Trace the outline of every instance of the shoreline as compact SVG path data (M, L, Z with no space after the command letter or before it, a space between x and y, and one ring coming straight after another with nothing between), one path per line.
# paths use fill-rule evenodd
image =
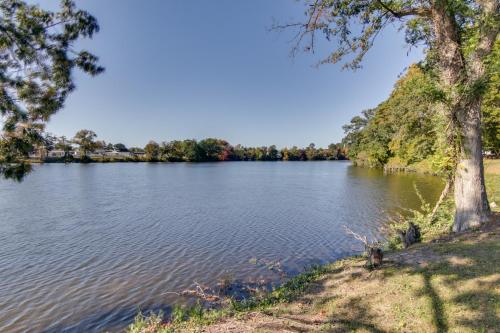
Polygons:
M213 163L248 162L271 162L269 163L278 162L353 162L348 159L317 160L222 160L192 161L172 161L156 160L134 159L104 158L106 159L95 159L83 160L77 159L69 161L65 161L64 159L51 159L40 161L42 160L27 160L27 162L34 164L90 164L123 163L153 163L162 164L185 163L191 163L195 164L200 163Z
M248 332L258 331L267 332L286 332L290 330L307 331L339 331L363 329L377 331L431 331L493 329L500 325L491 306L500 302L500 291L485 295L482 272L488 271L487 281L499 281L498 263L491 265L490 260L500 255L500 210L497 206L493 211L490 221L477 229L461 233L449 233L452 220L442 221L431 227L423 242L415 244L406 249L391 249L386 247L382 266L370 271L364 267L366 259L361 255L348 256L323 265L317 266L297 275L264 296L251 298L242 302L229 302L226 307L214 310L200 308L176 308L168 321L164 321L163 314L139 314L125 332L132 333L147 331L153 333L180 332L225 332L229 331ZM499 198L500 182L500 159L485 163L485 172L489 188L490 203ZM473 294L455 285L451 290L442 279L434 280L433 275L447 277L451 270L456 278L473 285L478 290ZM486 315L470 324L469 328L460 326L460 319L478 316L472 312L477 308L488 310ZM463 305L453 300L468 295L464 302L470 308L464 318ZM385 313L380 313L378 307L385 302L392 307ZM444 205L439 209L446 210L450 208ZM414 317L417 309L421 316ZM407 293L412 292L401 298L401 293ZM415 295L420 295L416 302ZM292 312L293 316L285 315Z
M230 331L245 332L285 332L294 327L303 331L321 331L334 328L333 332L363 328L356 323L361 319L367 319L366 327L384 327L379 331L390 331L396 329L403 329L398 325L404 324L407 330L413 332L425 327L424 331L447 327L452 330L459 327L458 322L452 324L441 322L439 318L432 318L433 301L430 306L423 309L404 302L398 297L394 298L393 292L405 292L409 286L404 282L406 278L417 281L419 276L427 276L432 270L447 276L450 269L461 279L466 280L471 274L471 267L456 266L455 261L468 259L459 259L459 255L466 255L471 243L478 248L478 254L473 258L483 260L500 251L500 213L495 213L490 222L477 229L463 233L445 234L426 242L416 244L407 249L388 251L380 268L369 270L365 268L365 258L359 255L350 256L312 268L292 278L279 287L260 298L251 298L242 302L231 302L222 308L205 310L199 307L187 308L174 308L170 320L164 321L163 314L139 314L125 332L131 333L138 332L164 333L169 332L226 332ZM366 307L376 311L379 303L371 301L369 295L406 308L403 322L388 318L384 321L375 316L367 315L359 308L350 303L340 302L337 298L350 298L354 295L362 295L367 298ZM491 329L500 324L494 314L474 324L475 328ZM484 262L472 272L480 272L489 267L488 271L495 276L497 266ZM424 295L417 298L422 307L428 302L428 297L438 298L442 295L429 295ZM324 306L328 307L336 303L331 310L332 316L326 316L323 310L317 310ZM446 303L442 310L455 311L456 304L450 304ZM415 308L426 313L422 318L414 318ZM390 290L384 290L381 284L388 283L386 279L390 279ZM489 299L484 299L479 295L486 308L491 307ZM500 297L493 292L489 297L500 302ZM476 284L482 289L481 278ZM394 315L396 310L392 309L388 315ZM339 307L348 312L339 311ZM388 316L380 313L380 317ZM331 294L338 295L332 298Z

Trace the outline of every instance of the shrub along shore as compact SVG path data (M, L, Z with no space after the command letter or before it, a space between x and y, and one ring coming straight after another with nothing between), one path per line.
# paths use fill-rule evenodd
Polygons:
M484 332L494 331L500 324L500 320L496 314L500 303L500 291L498 287L500 266L496 260L500 255L500 210L494 203L500 202L500 160L487 160L485 166L489 197L494 211L490 221L478 229L464 233L450 234L453 208L452 199L445 200L431 221L426 213L416 212L405 221L418 224L422 233L422 242L405 249L396 240L385 245L385 255L381 268L367 269L365 257L357 256L340 260L330 264L314 267L290 279L281 286L270 292L239 301L228 300L221 308L205 308L199 305L189 308L175 307L170 315L140 313L125 332L130 333L148 332L153 333L178 332L254 332L317 331L338 332L351 331L388 332L393 331L424 332Z

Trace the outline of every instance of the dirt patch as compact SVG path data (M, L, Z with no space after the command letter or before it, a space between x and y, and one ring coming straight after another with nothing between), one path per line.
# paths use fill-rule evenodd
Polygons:
M493 174L500 175L500 160L498 159L495 159L491 160L484 160L484 169L486 174Z

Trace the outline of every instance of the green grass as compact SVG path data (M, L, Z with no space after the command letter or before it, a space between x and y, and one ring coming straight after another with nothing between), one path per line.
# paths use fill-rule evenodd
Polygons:
M473 240L464 240L433 244L420 244L415 252L418 262L425 262L428 258L427 250L431 249L440 259L433 258L425 265L409 264L404 266L388 264L376 271L368 271L363 267L364 259L353 258L324 266L318 270L299 276L261 300L222 310L200 311L186 321L188 314L185 309L174 316L174 323L167 325L163 324L160 316L145 317L140 315L129 329L129 333L149 332L160 333L183 331L194 331L198 328L213 324L216 332L217 322L222 318L232 321L231 325L238 327L238 323L244 321L249 311L256 311L263 315L251 321L252 330L267 332L289 329L291 325L301 326L305 332L317 327L310 323L320 321L322 331L335 332L353 331L372 332L401 331L416 332L493 332L500 324L497 313L500 308L498 263L492 260L500 256L500 243L498 238L479 241L479 237Z
M490 203L494 202L498 206L492 210L496 211L500 211L500 160L484 160L485 168L485 175L486 187Z
M292 278L282 285L274 290L259 297L258 296L241 301L234 301L230 300L228 305L219 309L207 309L202 307L198 304L192 307L174 307L168 324L164 323L163 313L151 313L148 317L141 313L137 315L134 321L128 328L127 333L137 333L141 332L162 333L173 332L183 328L198 327L211 324L217 321L223 317L232 317L252 311L265 311L269 308L278 304L291 302L304 293L304 292L312 283L331 270L331 265L325 265L321 266L316 266L303 273Z

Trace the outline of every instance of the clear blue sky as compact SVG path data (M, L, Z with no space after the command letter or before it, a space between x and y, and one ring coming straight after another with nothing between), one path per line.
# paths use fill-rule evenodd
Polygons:
M102 30L92 40L81 42L82 46L98 55L106 69L104 74L95 79L76 73L77 90L69 98L64 109L52 118L47 129L56 134L72 137L77 130L84 128L95 130L99 139L114 143L122 142L129 146L144 146L151 138L159 142L177 139L215 137L223 138L234 144L252 145L305 146L314 141L318 147L340 141L343 134L341 126L362 110L375 106L388 96L398 76L410 64L421 58L421 51L414 50L408 54L402 34L391 28L381 35L364 62L364 68L355 72L341 70L340 65L314 66L321 56L327 56L330 45L322 45L315 55L303 54L294 59L289 58L291 31L282 33L267 31L275 19L284 23L303 18L304 6L295 0L194 0L190 1L180 0L82 0L77 2L79 6L88 10L98 18ZM56 0L44 0L39 3L45 7L55 5Z

